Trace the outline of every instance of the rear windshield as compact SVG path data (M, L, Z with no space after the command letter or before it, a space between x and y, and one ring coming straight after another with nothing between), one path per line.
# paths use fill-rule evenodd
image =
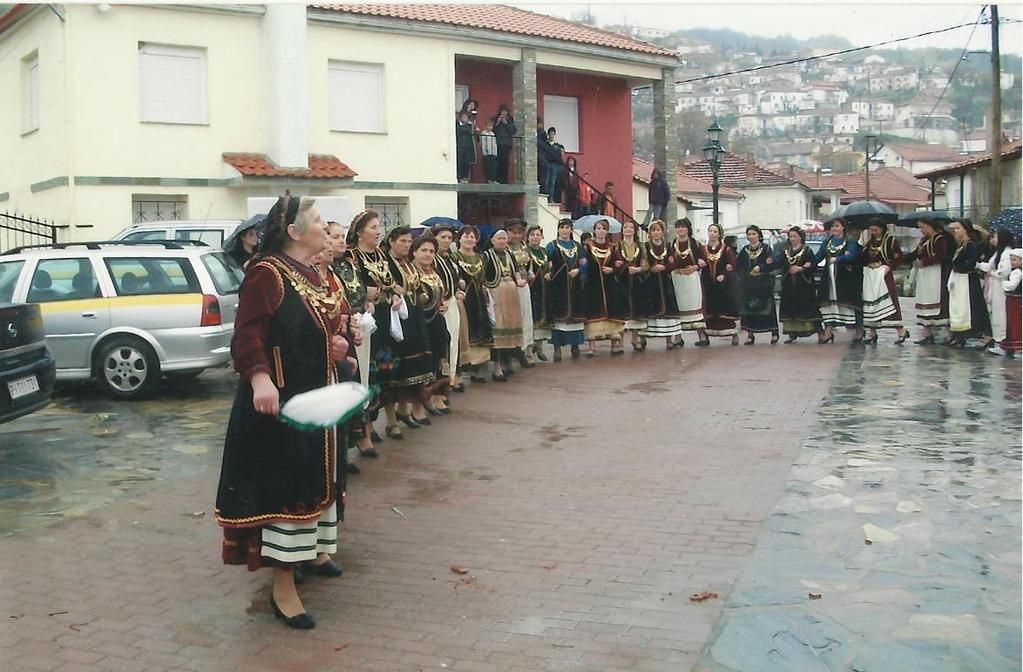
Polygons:
M13 299L13 295L16 284L25 262L22 260L0 262L0 303L11 303Z
M118 296L193 293L200 293L200 285L188 259L182 258L136 257L112 257L105 260Z
M244 270L225 254L221 252L202 255L202 259L205 266L210 275L218 294L222 295L238 293L244 275Z

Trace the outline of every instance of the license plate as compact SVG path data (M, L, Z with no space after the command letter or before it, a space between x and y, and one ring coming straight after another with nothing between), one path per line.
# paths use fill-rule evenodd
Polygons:
M35 375L32 375L27 377L15 380L8 383L9 394L12 400L26 396L40 390L39 384Z

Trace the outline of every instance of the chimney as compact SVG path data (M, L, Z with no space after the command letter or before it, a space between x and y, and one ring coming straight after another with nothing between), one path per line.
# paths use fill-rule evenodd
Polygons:
M751 183L755 182L756 176L756 166L753 153L748 153L746 159L746 182Z
M290 168L308 168L307 127L308 99L306 31L307 27L307 10L305 4L267 4L263 22L265 77L263 91L263 103L267 135L265 139L268 157L278 166Z

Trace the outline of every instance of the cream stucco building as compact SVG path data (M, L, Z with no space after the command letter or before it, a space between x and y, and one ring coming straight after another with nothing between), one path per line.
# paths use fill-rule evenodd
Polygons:
M512 8L495 6L323 5L17 5L0 19L0 87L16 94L0 97L0 146L6 159L0 167L0 206L58 222L63 240L103 239L136 221L157 218L244 219L248 200L284 192L348 197L354 208L376 207L394 221L413 224L433 215L479 217L479 198L499 203L502 216L522 216L538 222L535 130L538 113L575 135L578 146L566 148L601 181L631 177L631 115L628 100L634 87L654 86L658 162L673 172L675 151L672 135L674 53L630 38ZM510 104L519 129L512 178L507 184L459 183L456 178L455 106L466 96L480 99L484 118L496 113L498 101ZM607 114L588 114L590 104L608 109Z

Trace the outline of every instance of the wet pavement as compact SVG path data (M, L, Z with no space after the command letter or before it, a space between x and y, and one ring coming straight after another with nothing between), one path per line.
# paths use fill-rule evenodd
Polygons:
M226 419L237 380L229 369L211 369L189 383L166 381L155 398L147 401L127 403L111 400L89 383L60 384L48 408L0 426L0 536L33 530L63 520L78 517L117 498L144 493L168 479L193 476L219 462Z
M1011 671L1021 669L1020 435L1021 382L1019 362L994 359L984 353L936 348L880 348L850 350L792 469L785 494L768 521L697 669L711 671L823 670L867 672Z

